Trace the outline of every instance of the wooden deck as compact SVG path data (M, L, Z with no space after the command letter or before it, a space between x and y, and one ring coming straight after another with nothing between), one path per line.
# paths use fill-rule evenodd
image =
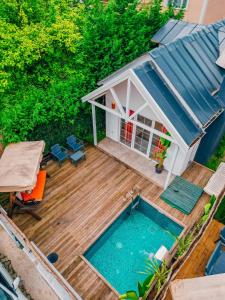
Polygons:
M194 250L191 255L184 264L178 273L176 277L176 279L184 279L204 276L205 267L211 255L214 250L216 245L215 243L219 238L219 233L221 229L224 225L215 220L212 220L212 221L207 229L201 238L200 242ZM172 300L172 297L170 291L168 291L165 300Z
M161 187L143 177L114 158L109 156L95 147L87 147L87 159L79 164L78 167L73 166L69 161L64 163L60 169L55 162L50 162L47 169L51 177L47 182L44 201L38 212L42 216L42 221L37 221L28 215L15 215L13 219L20 229L27 235L30 240L34 241L44 254L47 255L52 252L57 252L59 255L59 259L55 266L84 299L118 299L117 295L97 274L83 259L81 255L97 238L105 229L130 202L124 196L136 185L140 186L142 196L153 202L163 210L189 227L198 219L203 210L204 205L210 198L204 193L191 214L187 216L172 208L159 198L162 191ZM212 173L209 169L194 163L190 167L183 176L192 182L201 186L205 185Z
M155 167L156 163L152 160L150 160L137 152L132 150L128 147L107 137L101 141L98 145L99 148L110 155L116 158L130 167L137 171L140 175L145 177L145 178L150 180L158 185L162 187L164 187L168 173L168 171L164 169L161 174L157 174L155 171ZM173 180L175 176L171 174L169 182Z

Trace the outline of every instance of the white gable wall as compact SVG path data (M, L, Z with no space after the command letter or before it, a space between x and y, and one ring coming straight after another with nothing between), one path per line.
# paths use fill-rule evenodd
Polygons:
M120 118L115 115L114 115L111 113L106 111L106 136L118 142L120 138ZM111 104L113 100L113 98L110 92L107 92L106 97L106 106L110 108L111 108Z
M135 111L142 105L146 102L144 99L132 83L131 81L131 87L130 102L129 109ZM125 108L126 104L127 84L127 81L125 81L114 87L116 88L114 88L121 102L121 103ZM153 112L150 108L151 107L146 107L140 114L149 119L161 122L161 121Z
M179 149L176 160L174 165L173 174L177 175L181 175L187 167L189 162L192 161L197 150L199 143L197 143L191 148L186 152L180 148ZM120 118L114 115L109 112L106 112L106 136L118 142L119 142L120 138ZM145 101L138 91L135 86L131 82L131 89L129 109L136 111L139 107L145 103ZM127 80L113 87L121 103L125 108L126 104L127 85ZM141 110L140 114L145 117L158 122L163 123L158 116L156 116L149 106ZM173 158L173 154L176 146L172 144L168 150L166 159L164 164L166 169L170 170ZM106 94L106 106L110 108L113 101L114 101L113 97L109 91Z

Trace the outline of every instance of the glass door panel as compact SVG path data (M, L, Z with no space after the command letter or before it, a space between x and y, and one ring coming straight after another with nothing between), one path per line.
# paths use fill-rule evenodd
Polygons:
M136 130L134 146L135 149L145 154L145 155L147 154L148 146L149 142L150 132L138 126L137 125Z
M125 122L124 119L121 119L121 123L120 138L120 142L121 142L126 145L130 147L131 147L132 141L133 128L133 124L130 122Z
M155 157L154 157L156 152L158 152L160 148L160 137L158 135L154 134L153 134L151 147L150 150L150 158L155 159Z

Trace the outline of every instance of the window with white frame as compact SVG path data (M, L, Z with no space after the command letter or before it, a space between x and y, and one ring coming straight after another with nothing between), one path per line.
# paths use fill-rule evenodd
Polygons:
M167 5L170 5L174 7L175 8L182 9L186 9L188 4L189 0L167 0Z
M160 148L160 136L154 134L138 125L135 125L129 121L127 122L123 119L121 119L120 132L120 142L131 148L136 150L140 152L149 158L154 159L155 152L157 152ZM164 133L168 130L159 122L151 120L139 114L135 118L135 120L147 126L157 130L160 132ZM130 115L134 112L130 110L129 115Z

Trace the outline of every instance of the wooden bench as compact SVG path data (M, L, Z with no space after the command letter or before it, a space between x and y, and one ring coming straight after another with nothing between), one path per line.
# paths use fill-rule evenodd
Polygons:
M204 190L207 194L211 195L215 195L217 198L223 194L225 190L225 163L221 163L216 171L212 176L205 187L204 186Z

